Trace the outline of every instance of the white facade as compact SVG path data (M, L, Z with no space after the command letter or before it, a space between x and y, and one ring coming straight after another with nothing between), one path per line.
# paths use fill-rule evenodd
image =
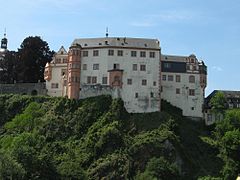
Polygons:
M128 112L138 113L139 112L152 112L160 110L159 78L160 60L160 52L159 41L155 39L120 38L95 38L93 39L77 39L72 43L81 45L81 53L80 88L80 98L85 98L90 96L94 96L102 94L110 94L114 97L121 97ZM62 92L63 88L62 83L61 71L67 67L67 64L59 64L54 61L51 63L52 71L52 76L47 83L48 94L52 96L63 96L67 93ZM122 71L121 83L120 87L113 87L110 83L111 78L110 71L114 72L115 71ZM57 83L59 84L58 88L51 88L52 83ZM93 90L100 87L101 91ZM98 92L96 94L92 92Z
M197 59L194 55L186 56L176 56L162 55L161 58L162 65L161 78L161 86L162 84L161 93L161 97L165 100L169 102L173 105L180 108L183 112L183 116L193 117L198 118L203 118L204 91L206 84L206 79L202 78L205 77L200 70L203 64L197 60Z
M83 98L105 94L109 94L113 97L120 97L124 102L125 107L128 112L137 113L160 111L161 98L182 109L184 116L197 117L203 117L202 108L204 97L204 91L206 79L201 70L201 63L192 55L188 57L182 56L169 56L161 55L159 41L155 39L125 38L107 38L99 38L77 39L72 43L75 49L79 47L81 56L79 58L80 65L79 70L79 75L80 83L79 88L74 85L74 90L69 91L68 86L71 78L78 83L78 78L75 71L74 77L68 72L68 76L63 76L62 72L74 66L74 59L71 53L71 61L69 64L56 62L57 58L61 57L62 59L70 56L62 47L54 57L52 62L46 65L45 76L47 83L48 94L52 96L66 96L68 91L71 93L79 91L79 98ZM189 76L193 77L195 82L189 82ZM59 83L58 88L53 88L55 83ZM176 76L180 77L180 82L176 82ZM168 80L168 76L172 76L172 80ZM168 67L168 61L170 66L173 65L173 67ZM189 90L194 91L189 94ZM165 75L166 80L162 79Z
M68 54L64 47L61 47L57 53L54 56L52 61L45 66L50 68L47 70L52 72L49 75L49 80L46 79L46 84L47 94L51 96L65 96L66 86L64 86L64 81L66 78L67 68L67 64ZM46 72L46 67L45 69L45 74ZM66 82L65 80L65 84L66 84Z

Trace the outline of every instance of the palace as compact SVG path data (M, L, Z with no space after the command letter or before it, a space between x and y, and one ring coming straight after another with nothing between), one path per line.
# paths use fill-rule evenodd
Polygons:
M54 56L52 61L46 64L44 77L45 75L47 94L51 96L66 96L72 99L78 99L105 94L109 94L114 98L120 98L124 101L124 105L127 111L131 113L139 113L161 111L161 99L164 99L183 110L183 115L195 118L203 118L203 106L207 75L207 70L205 64L197 59L195 55L185 56L174 56L161 54L160 42L156 39L127 38L113 37L105 37L102 38L75 39L70 47L68 53L63 46L59 50Z

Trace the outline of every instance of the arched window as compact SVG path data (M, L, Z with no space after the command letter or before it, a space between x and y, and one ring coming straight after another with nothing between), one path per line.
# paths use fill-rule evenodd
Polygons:
M38 94L37 90L32 90L31 95L33 95L33 96Z

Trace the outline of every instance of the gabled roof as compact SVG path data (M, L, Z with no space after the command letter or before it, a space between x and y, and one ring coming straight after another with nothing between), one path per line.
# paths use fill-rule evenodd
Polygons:
M63 47L65 46L61 46L58 52L56 53L59 54L67 54L67 52L65 48Z

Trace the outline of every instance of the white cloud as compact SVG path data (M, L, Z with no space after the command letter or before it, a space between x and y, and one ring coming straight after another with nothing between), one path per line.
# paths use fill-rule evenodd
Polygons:
M185 10L180 11L174 10L170 10L168 11L163 11L158 14L156 14L148 15L148 18L153 19L157 21L164 21L171 22L188 21L192 20L195 16L195 13L190 11L183 11Z
M150 22L134 22L130 23L131 26L140 27L150 27L154 26L154 24Z
M131 26L142 27L150 27L155 26L164 22L165 23L177 23L188 22L192 22L192 20L197 18L196 12L189 11L183 10L178 10L180 11L174 10L169 10L167 11L161 11L160 13L156 14L151 14L145 15L137 20L130 23Z
M221 71L222 71L224 70L220 67L218 66L214 66L213 65L212 70L220 72Z

